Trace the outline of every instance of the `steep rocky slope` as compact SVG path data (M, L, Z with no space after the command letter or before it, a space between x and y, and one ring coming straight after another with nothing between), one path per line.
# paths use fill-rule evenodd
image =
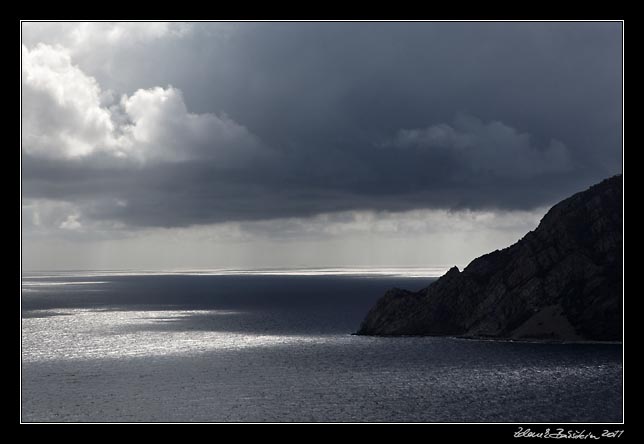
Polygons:
M361 335L456 335L460 336L520 339L579 340L622 340L622 233L623 227L622 178L619 174L554 205L543 218L537 228L510 247L487 254L472 261L461 273L456 266L419 293L392 288L370 310L357 333Z

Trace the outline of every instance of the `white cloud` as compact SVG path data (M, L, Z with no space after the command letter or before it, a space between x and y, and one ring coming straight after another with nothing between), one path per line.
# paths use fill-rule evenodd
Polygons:
M138 152L145 158L161 158L167 160L184 160L194 157L211 156L225 164L235 163L254 150L259 149L259 143L245 128L225 116L219 116L210 113L200 114L188 113L181 91L172 87L165 88L157 87L145 90L140 89L130 97L123 96L121 106L132 123L124 129L129 144L136 147Z
M63 47L40 44L32 49L22 46L22 130L24 151L38 157L65 159L84 158L98 153L118 158L140 162L159 161L178 161L205 156L213 158L223 167L242 163L260 150L258 140L245 128L224 115L190 113L187 109L181 91L170 86L138 90L130 96L123 95L118 103L114 103L114 94L110 91L102 91L97 81L73 64L68 50Z
M47 232L61 228L72 228L76 223L80 224L79 220L80 216L80 209L75 205L69 202L40 199L24 199L22 203L22 228L27 233L34 234Z
M143 43L165 37L180 37L188 33L190 28L184 23L158 22L82 22L66 28L73 47L91 46L95 47L101 44L126 44L131 45Z
M501 177L524 178L543 173L560 173L572 169L570 150L559 140L552 140L545 146L535 145L530 134L521 132L499 121L485 122L475 118L461 116L451 124L442 123L423 128L400 130L394 139L383 144L382 147L393 147L403 149L418 149L445 153L472 173L492 174Z
M75 230L80 229L82 225L79 220L81 214L75 213L68 215L66 219L60 224L60 228L62 229L69 230Z
M94 79L85 75L80 69L72 64L70 54L62 47L54 47L40 44L31 51L26 47L22 46L22 125L23 147L28 153L48 157L64 157L69 158L85 156L99 148L113 146L117 143L113 138L114 127L108 110L100 106L100 88Z
M62 236L67 239L76 239L99 238L116 239L129 235L124 232L124 224L115 221L103 220L95 220L88 217L85 210L90 209L95 205L105 206L111 203L106 201L76 202L46 199L27 199L22 200L22 232L23 238L31 238L41 240L50 237ZM122 201L117 200L110 204L117 205L123 205Z
M175 22L26 22L22 24L23 40L28 45L34 45L39 42L47 42L66 46L74 56L82 56L92 52L103 52L112 47L124 48L151 42L166 38L180 38L188 35L193 27L189 23Z

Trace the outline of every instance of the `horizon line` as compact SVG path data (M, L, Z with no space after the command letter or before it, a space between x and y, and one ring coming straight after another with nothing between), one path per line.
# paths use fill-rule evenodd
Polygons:
M21 269L21 277L48 277L42 275L47 273L56 275L51 277L75 275L82 276L103 274L115 276L122 275L207 275L270 276L322 276L329 275L352 276L389 276L412 277L439 277L446 273L453 265L437 265L433 266L336 266L314 267L255 267L251 268L241 267L213 267L146 269L142 268L116 269L33 269L26 270Z

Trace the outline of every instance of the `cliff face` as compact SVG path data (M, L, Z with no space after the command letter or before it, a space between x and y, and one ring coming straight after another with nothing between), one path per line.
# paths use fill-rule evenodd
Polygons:
M510 247L487 254L472 261L461 273L456 266L425 289L415 293L399 289L390 289L368 313L357 334L364 335L457 335L462 336L519 339L580 340L622 340L622 175L608 179L555 205L543 218L537 228Z

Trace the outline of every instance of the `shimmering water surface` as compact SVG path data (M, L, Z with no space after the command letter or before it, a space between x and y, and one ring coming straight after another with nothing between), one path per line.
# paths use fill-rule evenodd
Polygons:
M474 341L451 338L384 338L352 336L369 307L390 286L417 289L429 284L431 271L374 273L326 271L310 273L187 273L183 274L89 273L57 273L26 275L23 280L22 313L22 421L302 421L471 422L618 422L622 420L622 345L600 344L544 344Z

